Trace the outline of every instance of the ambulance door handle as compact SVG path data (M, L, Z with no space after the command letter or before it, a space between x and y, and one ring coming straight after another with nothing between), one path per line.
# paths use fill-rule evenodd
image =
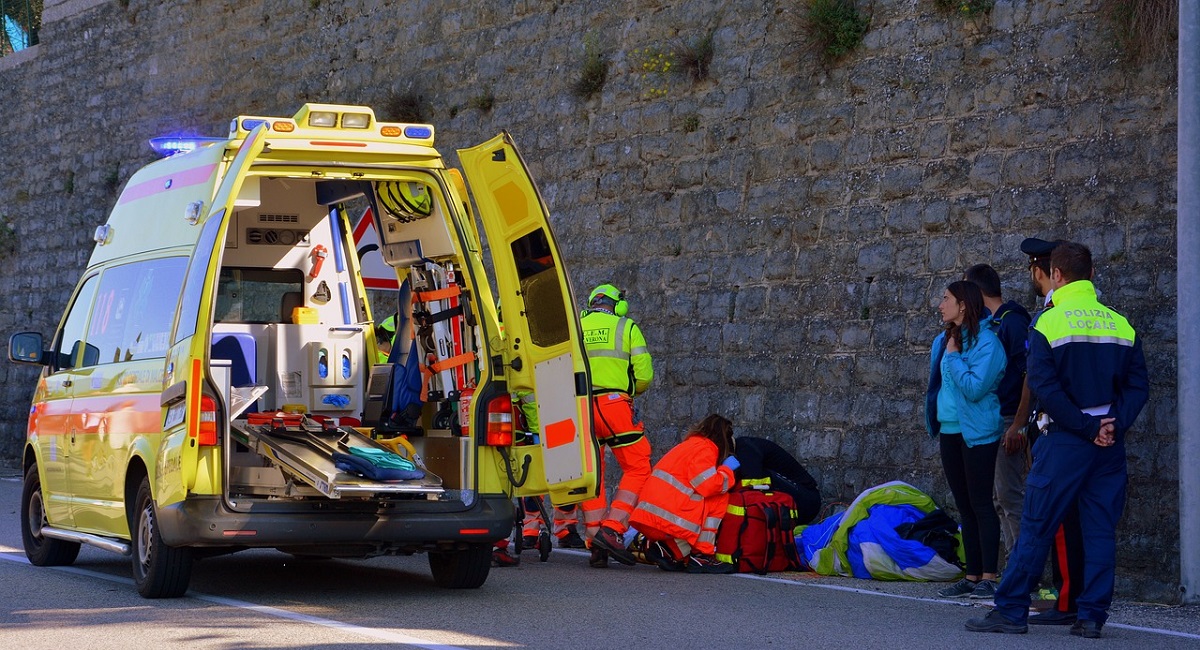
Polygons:
M62 382L62 387L67 388L72 386L73 382L69 379L64 379Z

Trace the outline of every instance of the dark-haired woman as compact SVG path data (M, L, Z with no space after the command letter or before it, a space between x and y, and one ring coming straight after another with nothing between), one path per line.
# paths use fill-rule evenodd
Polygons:
M732 423L721 415L711 414L689 430L683 441L667 452L655 466L639 495L638 504L631 518L631 524L651 542L646 555L665 570L695 573L732 573L734 565L715 559L715 544L717 531L728 504L728 492L735 484L734 472L740 464L735 456Z
M996 457L1002 430L997 388L1006 366L1006 355L1001 342L993 332L979 286L965 280L949 284L938 308L946 328L935 340L932 347L930 377L926 400L926 425L930 436L939 438L943 469L960 515L966 568L966 576L957 583L938 592L943 597L990 599L995 592L999 550L1000 527L992 496Z

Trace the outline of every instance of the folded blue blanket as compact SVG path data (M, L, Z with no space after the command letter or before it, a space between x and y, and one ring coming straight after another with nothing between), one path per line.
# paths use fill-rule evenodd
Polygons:
M425 472L417 468L411 463L397 456L396 458L407 463L410 469L399 467L383 467L372 462L366 458L351 454L336 452L332 455L337 470L360 475L378 481L398 481L424 478Z

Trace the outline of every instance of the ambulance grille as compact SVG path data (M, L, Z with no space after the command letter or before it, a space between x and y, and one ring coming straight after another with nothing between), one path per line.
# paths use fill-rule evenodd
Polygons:
M259 214L258 219L259 223L299 223L299 215L277 214Z

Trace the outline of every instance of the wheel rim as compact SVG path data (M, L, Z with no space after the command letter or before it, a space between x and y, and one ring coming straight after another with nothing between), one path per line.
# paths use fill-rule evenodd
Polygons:
M31 536L38 541L42 540L42 528L47 525L40 489L37 489L31 495L27 515L27 519Z
M153 533L153 514L151 510L151 504L147 503L141 512L138 524L138 546L137 550L139 563L144 570L149 567L151 559L151 541Z

